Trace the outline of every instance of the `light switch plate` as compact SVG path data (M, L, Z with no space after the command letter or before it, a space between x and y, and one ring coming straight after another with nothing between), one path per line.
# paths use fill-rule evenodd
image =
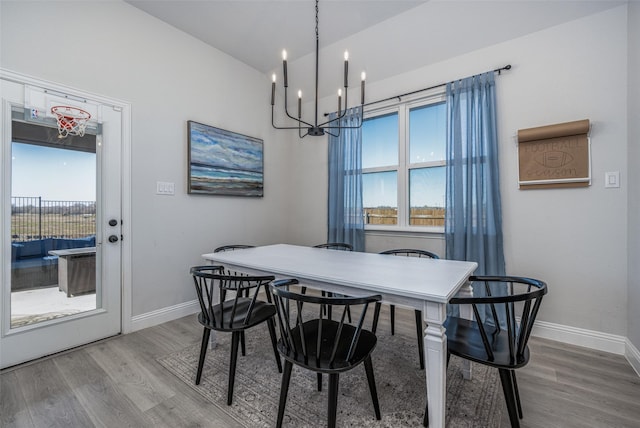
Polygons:
M157 183L157 187L156 194L161 195L174 195L175 193L175 184L172 182L162 182L158 181Z
M619 171L614 171L616 172L606 172L605 175L605 188L619 188L620 186L620 178Z

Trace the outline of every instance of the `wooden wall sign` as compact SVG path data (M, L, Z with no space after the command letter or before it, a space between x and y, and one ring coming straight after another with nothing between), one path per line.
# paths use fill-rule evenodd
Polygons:
M518 157L519 185L520 189L552 188L563 187L585 187L590 185L591 181L590 154L590 143L589 136L590 124L589 119L520 130L518 132Z

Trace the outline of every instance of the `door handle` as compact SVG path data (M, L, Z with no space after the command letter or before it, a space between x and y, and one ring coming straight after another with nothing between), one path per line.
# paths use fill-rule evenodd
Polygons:
M119 239L116 235L112 235L108 237L108 241L112 243L114 243L118 241Z
M109 220L108 224L113 227L115 227L118 223L119 222L115 219L110 219L112 220Z

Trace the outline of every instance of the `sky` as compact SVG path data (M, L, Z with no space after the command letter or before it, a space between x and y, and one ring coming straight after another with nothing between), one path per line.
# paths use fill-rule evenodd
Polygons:
M407 158L409 164L441 161L445 160L446 135L445 103L439 103L411 109L409 115L409 151ZM362 130L363 147L362 156L362 168L369 168L399 165L399 155L398 144L399 136L398 113L393 113L373 118L364 122ZM444 207L445 189L445 167L415 168L409 171L409 198L411 207ZM363 174L363 203L365 208L386 207L397 207L398 199L397 172L377 172Z
M12 147L12 197L41 197L45 200L80 201L96 201L96 154L65 149L61 149L13 142Z

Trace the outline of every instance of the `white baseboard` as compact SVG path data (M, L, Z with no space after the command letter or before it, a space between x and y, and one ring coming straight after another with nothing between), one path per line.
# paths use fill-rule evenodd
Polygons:
M626 343L626 350L625 355L627 359L638 375L640 377L640 352L627 338Z
M588 348L612 353L621 355L625 355L628 341L626 337L589 330L542 321L536 321L532 334L534 336Z
M198 300L192 300L194 301L187 302L153 311L139 315L133 316L131 322L131 332L154 326L189 315L194 314L200 311L200 306Z

